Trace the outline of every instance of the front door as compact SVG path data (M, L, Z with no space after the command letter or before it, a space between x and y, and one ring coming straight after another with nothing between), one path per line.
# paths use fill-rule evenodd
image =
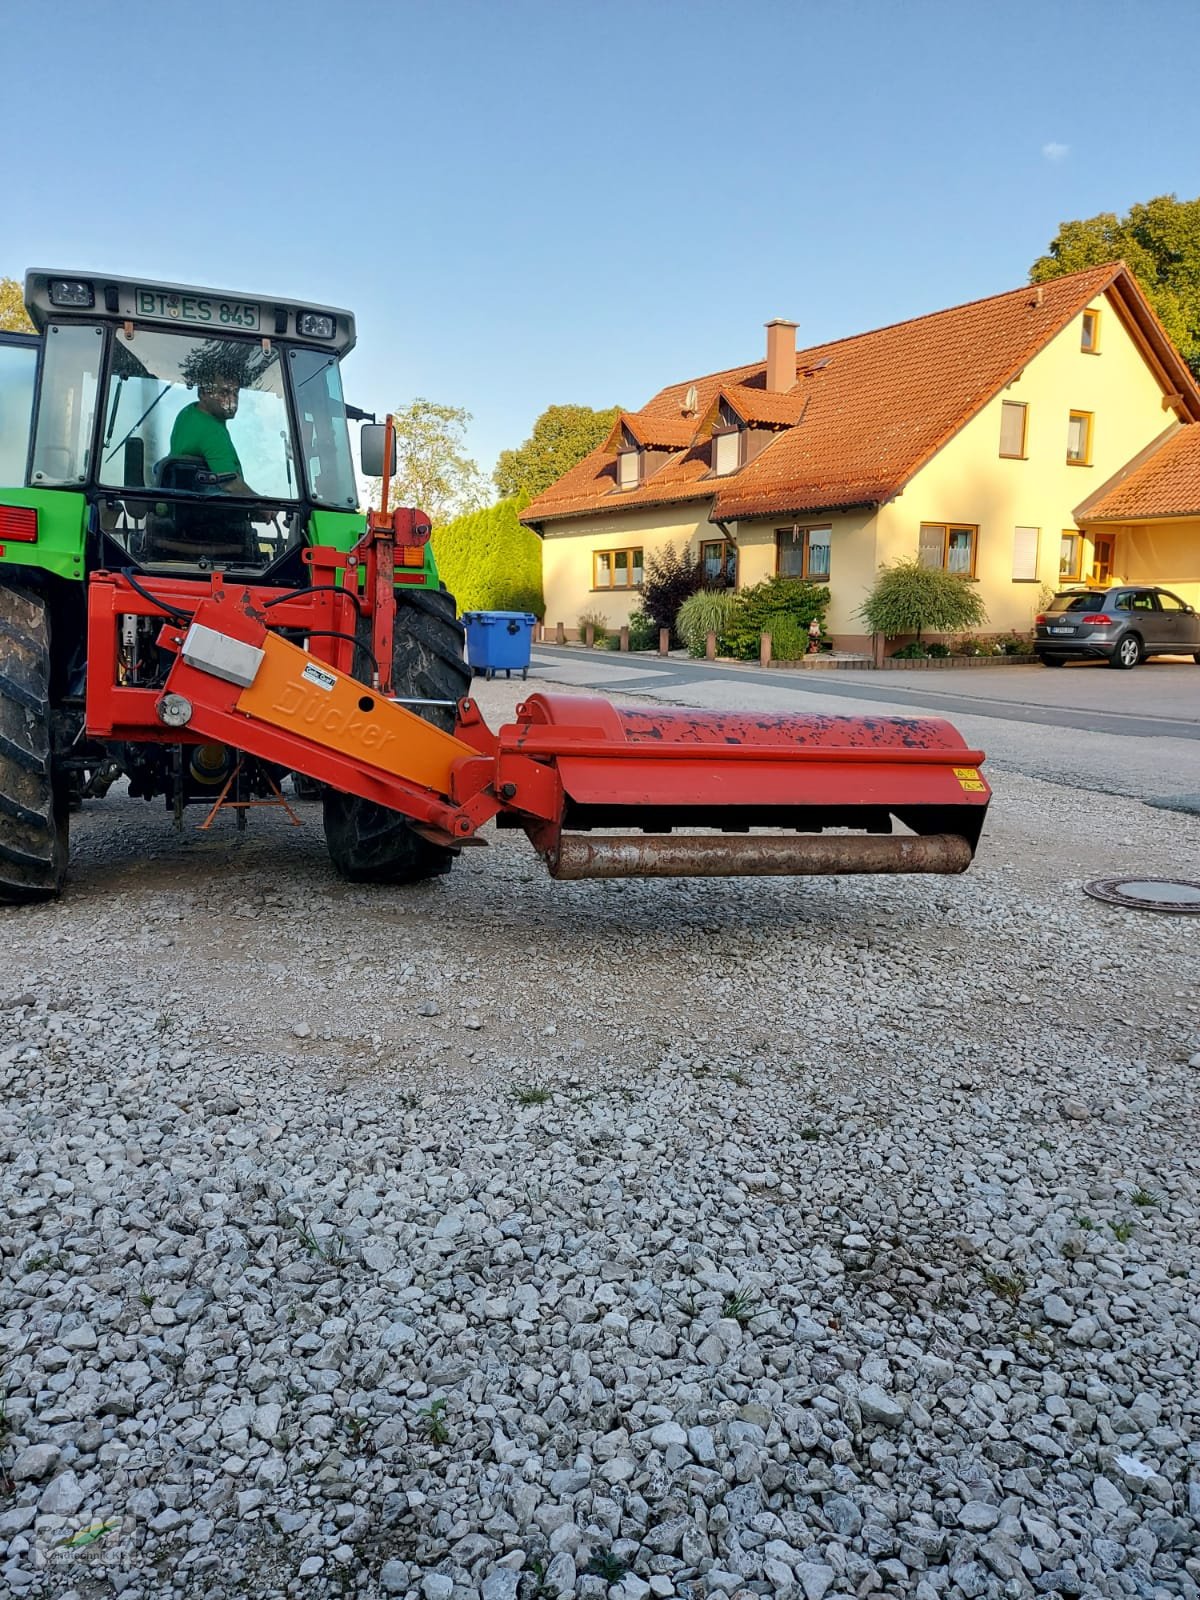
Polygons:
M1093 561L1091 573L1091 583L1106 587L1112 582L1113 559L1115 540L1113 536L1105 535L1096 535L1093 540Z

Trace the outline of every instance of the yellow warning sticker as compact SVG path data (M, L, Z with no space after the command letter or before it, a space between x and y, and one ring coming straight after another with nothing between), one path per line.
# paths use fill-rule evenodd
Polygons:
M952 768L954 775L958 781L962 790L966 792L986 792L986 785L976 768Z
M953 768L954 776L960 780L979 780L980 775L977 769L973 768L957 768Z

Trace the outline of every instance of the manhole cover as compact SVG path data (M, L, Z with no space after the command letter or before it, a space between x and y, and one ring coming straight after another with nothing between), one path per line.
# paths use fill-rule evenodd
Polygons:
M1085 893L1104 902L1134 909L1151 910L1176 914L1200 915L1200 881L1182 880L1104 879L1084 884Z

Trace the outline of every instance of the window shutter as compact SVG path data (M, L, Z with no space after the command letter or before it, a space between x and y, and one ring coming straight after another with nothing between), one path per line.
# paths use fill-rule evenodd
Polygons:
M622 451L618 457L618 480L620 488L630 488L636 486L639 481L639 453L635 451Z
M1024 441L1026 408L1024 403L1002 402L1000 453L1005 456L1018 458L1024 456Z
M1012 567L1012 580L1031 580L1037 578L1037 567L1039 532L1037 527L1017 526L1014 530Z
M725 474L735 471L739 463L739 432L732 432L714 435L714 469L717 474Z

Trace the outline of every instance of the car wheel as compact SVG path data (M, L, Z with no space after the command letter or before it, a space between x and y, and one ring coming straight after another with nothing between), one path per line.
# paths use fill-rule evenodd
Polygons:
M1135 633L1128 633L1119 640L1110 658L1110 665L1119 670L1128 670L1137 665L1142 658L1142 642Z
M1050 667L1063 667L1065 664L1065 658L1060 655L1039 654L1039 660L1043 666Z

